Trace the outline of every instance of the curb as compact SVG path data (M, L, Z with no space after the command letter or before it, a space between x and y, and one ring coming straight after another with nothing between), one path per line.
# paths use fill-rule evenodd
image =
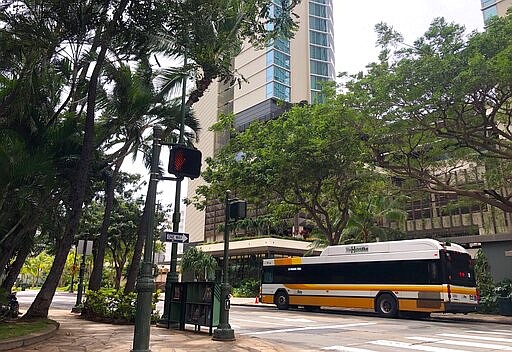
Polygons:
M28 346L34 344L44 341L54 336L59 328L61 323L50 319L51 326L44 330L40 332L31 333L27 335L14 338L8 339L1 341L0 347L0 351L4 351Z

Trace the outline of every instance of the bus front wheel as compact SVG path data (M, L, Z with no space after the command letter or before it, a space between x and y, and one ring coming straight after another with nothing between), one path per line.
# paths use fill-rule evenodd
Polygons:
M275 299L276 305L279 310L287 310L289 307L289 301L287 293L282 291L280 291L276 293Z
M393 317L397 316L398 311L398 307L396 299L391 295L389 294L383 294L378 297L376 304L376 309L379 314L380 315L386 317Z

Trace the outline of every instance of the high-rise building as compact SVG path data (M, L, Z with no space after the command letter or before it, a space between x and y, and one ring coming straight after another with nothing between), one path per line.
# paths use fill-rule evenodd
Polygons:
M194 107L202 128L197 147L203 152L203 158L211 157L226 141L226 136L207 130L215 122L221 113L234 113L236 117L235 126L238 130L243 130L254 120L268 120L276 117L283 112L284 106L278 102L298 103L302 101L314 102L321 98L321 82L335 79L333 16L333 0L304 0L293 10L299 17L299 28L292 39L278 39L263 49L256 49L250 46L245 47L234 61L234 69L248 81L240 86L229 86L219 83L212 84L205 95ZM199 211L191 206L187 207L185 222L185 229L190 235L191 242L212 242L222 240L222 233L218 233L216 225L224 221L224 204L212 204L204 211ZM201 178L189 181L187 194L190 198L202 182ZM280 11L280 2L275 1L272 11Z
M507 11L512 5L512 0L481 0L482 10L485 23L491 18L497 16L504 16L507 12Z

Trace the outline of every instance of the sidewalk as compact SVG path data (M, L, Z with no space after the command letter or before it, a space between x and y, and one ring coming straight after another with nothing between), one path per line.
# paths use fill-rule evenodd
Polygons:
M126 352L132 350L134 325L117 325L92 322L83 319L67 310L51 309L49 318L57 321L61 324L54 336L45 341L20 348L8 350L12 352L83 352L105 351L118 352ZM288 350L284 347L255 338L246 336L238 336L235 331L236 340L227 342L219 341L213 341L206 330L198 333L191 330L181 331L151 326L150 348L152 352L175 352L198 351L224 352L228 351L239 352L283 352Z

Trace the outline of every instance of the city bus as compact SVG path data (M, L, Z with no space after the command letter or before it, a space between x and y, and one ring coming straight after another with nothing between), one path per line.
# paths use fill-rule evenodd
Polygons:
M476 286L473 261L468 253L462 246L452 243L444 243L431 239L408 240L331 246L325 248L319 256L266 259L263 261L260 299L262 303L275 304L278 309L295 308L301 306L308 310L326 307L359 308L374 310L382 316L391 317L401 314L407 314L425 317L434 312L468 313L476 311L479 298Z

